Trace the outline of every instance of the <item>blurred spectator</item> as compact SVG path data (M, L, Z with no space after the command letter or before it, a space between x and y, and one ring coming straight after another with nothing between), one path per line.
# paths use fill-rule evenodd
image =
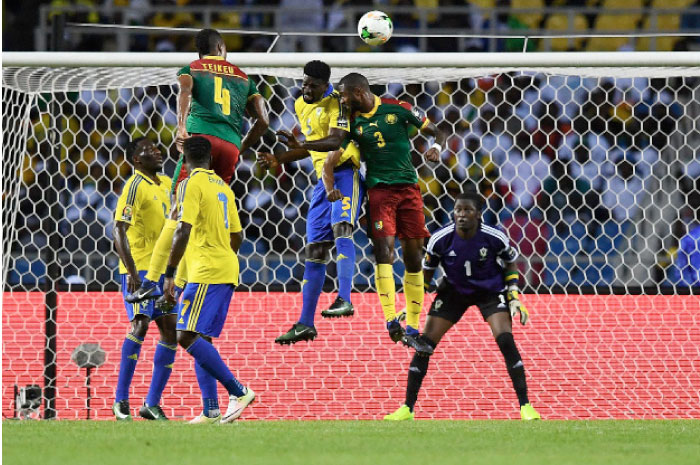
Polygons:
M686 235L681 238L675 264L675 274L674 279L676 283L683 286L700 287L700 191L696 190L688 196L688 208L694 216L688 225Z
M548 223L553 226L559 235L564 234L572 223L577 220L588 222L592 217L592 211L596 206L598 197L592 189L589 183L583 179L574 178L571 173L569 164L556 159L550 166L550 176L546 178L542 184L542 189L538 197L538 206L542 211Z
M275 49L280 52L321 52L321 38L317 34L325 29L322 0L281 0L278 11L276 31L309 32L305 34L292 36L282 36Z
M612 216L618 223L622 223L635 217L644 194L644 180L640 173L636 154L631 153L619 157L616 163L616 171L614 175L607 180L602 196L603 205L612 212Z

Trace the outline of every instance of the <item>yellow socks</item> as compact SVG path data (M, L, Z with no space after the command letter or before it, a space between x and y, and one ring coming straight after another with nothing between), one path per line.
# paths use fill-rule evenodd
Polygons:
M395 284L393 276L393 266L390 264L377 264L375 267L375 283L383 311L387 322L394 320L396 317L395 294Z
M419 328L419 322L424 300L423 272L420 271L416 273L411 273L405 272L403 279L404 291L406 302L406 325L418 330Z
M176 229L177 221L170 219L166 219L165 223L160 235L155 244L150 261L148 272L145 278L156 283L160 280L161 275L165 272L175 230Z

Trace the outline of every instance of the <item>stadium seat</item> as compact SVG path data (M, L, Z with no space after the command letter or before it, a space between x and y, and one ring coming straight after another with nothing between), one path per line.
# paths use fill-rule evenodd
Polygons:
M495 0L469 0L468 3L483 9L490 9L494 8L495 4Z
M652 17L648 16L644 19L643 26L644 32L655 32L659 31L666 32L674 32L680 29L680 14L659 14L656 18L656 26L652 26ZM648 37L642 37L638 39L636 50L645 51L652 50L652 41L655 40L655 46L654 50L659 51L672 51L676 42L682 38L678 37L658 37L654 38Z
M636 28L640 16L630 15L623 15L601 14L596 18L594 26L594 33L620 33L633 32ZM618 50L626 44L630 42L630 39L622 37L593 37L588 40L587 51L614 51Z
M543 17L542 9L544 8L544 0L512 0L511 5L511 9L536 9L540 12L520 13L516 13L515 15L517 19L532 29L539 29L540 24Z
M652 9L656 10L663 9L677 9L691 7L695 2L695 0L652 0L650 5Z
M626 9L637 9L642 10L645 6L646 0L603 0L600 6L603 10ZM640 10L639 15L640 17L642 13Z
M575 33L580 33L588 30L588 23L584 15L578 14L573 16L571 26L569 23L569 16L565 14L553 14L548 17L545 22L544 28L548 33L557 32L563 32L567 33L572 30ZM565 38L551 38L551 51L565 51L569 49L569 39ZM576 38L571 42L574 49L579 50L582 48L583 38ZM542 43L546 48L545 41L542 41Z

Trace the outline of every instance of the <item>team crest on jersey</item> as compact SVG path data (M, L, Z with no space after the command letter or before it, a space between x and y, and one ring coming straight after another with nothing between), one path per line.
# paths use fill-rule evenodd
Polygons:
M356 129L356 131L357 135L362 136L363 132L362 126L358 126Z
M122 219L126 221L131 221L133 212L132 206L128 205L126 205L123 210L122 215Z
M381 221L376 221L375 224L375 229L380 230L384 229L383 228L383 222Z
M394 114L387 114L385 118L385 122L388 124L395 124L397 121L398 120L396 115Z
M484 247L479 250L480 260L480 261L484 261L487 259L488 253L488 249L485 247Z
M319 116L320 116L323 110L320 106L319 108L317 108L316 112L318 117Z

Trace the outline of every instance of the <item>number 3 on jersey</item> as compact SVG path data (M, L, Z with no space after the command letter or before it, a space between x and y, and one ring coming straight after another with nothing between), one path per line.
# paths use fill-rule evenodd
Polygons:
M225 115L230 115L231 110L230 95L229 90L223 88L223 81L221 77L215 76L214 78L215 86L214 101L222 106L222 113Z

